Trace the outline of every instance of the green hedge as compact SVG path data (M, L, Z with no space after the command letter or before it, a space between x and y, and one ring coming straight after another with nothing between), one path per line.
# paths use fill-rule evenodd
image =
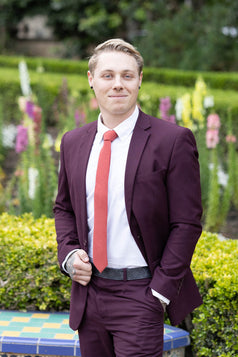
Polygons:
M0 309L39 310L60 311L69 309L70 289L70 279L61 274L58 267L54 223L53 219L40 218L35 221L30 213L19 218L5 213L0 216ZM237 345L238 320L237 316L238 306L238 279L237 275L238 265L238 242L233 240L220 241L216 235L204 232L196 248L192 263L193 271L205 303L193 313L193 323L195 328L192 332L192 346L198 357L212 357L221 356L234 357L238 355Z
M60 272L57 263L57 257L54 224L53 219L42 218L34 220L32 214L26 214L21 217L11 216L7 214L0 215L0 309L25 310L53 310L60 311L69 309L70 289L71 283L69 279Z
M200 73L208 85L212 88L223 89L238 90L238 73L234 72L221 72L223 73L215 72L206 72L188 71L171 69L161 68L152 68L144 67L144 81L155 82L169 85L178 86L193 87L193 86L197 78ZM0 55L0 67L13 68L17 68L20 60L24 59L28 66L28 68L34 71L41 70L48 72L83 75L87 72L88 68L87 61L56 59L52 59L40 57L26 57L6 56Z
M238 356L238 317L237 313L238 309L238 240L219 240L216 234L204 233L203 234L197 245L192 262L193 271L203 297L204 304L196 310L193 315L193 319L194 329L192 333L192 342L197 357L232 357Z
M46 72L58 73L71 74L76 74L80 75L87 73L88 65L87 61L55 59L46 58L42 57L28 57L4 56L0 55L0 68L18 68L19 63L22 59L27 63L28 69L41 72L42 70Z
M238 73L234 72L206 72L177 70L161 68L154 68L150 67L144 69L144 81L151 81L165 84L169 85L178 86L192 87L194 84L198 76L202 76L206 83L210 88L226 90L225 89L233 90L238 91Z

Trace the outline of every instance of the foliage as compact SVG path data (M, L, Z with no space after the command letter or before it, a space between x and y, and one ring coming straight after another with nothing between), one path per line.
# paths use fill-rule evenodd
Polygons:
M159 109L159 101L166 97L170 97L171 103L168 118L173 117L177 109L178 101L182 102L183 110L180 123L177 116L177 123L191 128L195 134L198 146L201 174L202 198L206 228L217 232L225 220L231 205L237 207L238 197L237 179L238 175L238 160L236 143L228 143L225 139L227 134L238 136L238 124L237 119L238 111L237 93L230 91L213 90L206 85L200 76L195 84L195 88L159 85L154 82L145 81L139 93L139 103L142 109L149 114L159 117L163 114ZM60 141L64 132L84 123L97 119L97 111L91 108L91 102L95 98L89 87L86 75L83 77L68 73L66 78L60 73L33 70L38 62L30 61L31 71L30 70L31 85L34 95L34 100L42 109L43 117L41 139L42 145L46 140L46 128L53 125L56 138L55 147L45 148L41 145L37 158L33 153L34 149L30 145L25 153L19 154L19 163L18 168L8 183L5 195L1 197L1 209L3 206L12 213L19 214L32 211L37 218L43 213L50 217L52 213L52 203L57 187L55 176L58 164L58 154L54 151L59 149ZM12 117L17 125L22 119L15 98L19 96L19 82L16 78L16 69L9 68L2 72L2 86L6 89L7 97L2 93L4 108L4 123L12 122ZM214 102L212 110L219 113L221 118L220 139L219 147L212 153L206 146L206 131L205 116L209 114L211 109L204 107L204 100L210 98L213 93L220 93L214 96ZM29 195L30 184L28 176L33 177L35 172L32 168L37 170L40 175L37 181L41 184L36 191L33 202ZM229 174L228 185L220 185L218 178L221 168L225 175ZM181 72L165 70L171 81L173 74L176 84ZM6 86L8 77L14 85L15 90L10 91L11 85ZM64 61L60 60L57 68L61 70L64 66ZM72 71L77 70L76 62L72 61ZM50 66L56 63L50 61L45 63ZM218 160L217 164L212 168L211 164L215 163L214 159ZM5 106L5 98L10 111ZM78 70L82 69L79 62ZM227 108L229 108L229 121ZM154 69L156 74L159 69Z
M71 73L79 75L85 75L88 69L88 65L87 61L72 60L62 59L56 59L40 57L24 57L24 59L27 64L28 69L35 71L39 73L43 72L60 73L69 74ZM12 56L0 55L0 66L10 68L17 68L19 63L23 56ZM238 89L238 84L237 87Z
M237 133L233 128L233 122L230 109L223 114L222 127L220 118L218 114L214 113L216 107L213 96L209 95L209 91L203 79L199 77L192 92L186 92L176 99L175 109L177 124L184 126L192 130L196 138L198 149L201 174L202 202L204 210L204 220L206 229L214 232L218 232L224 223L230 208L233 204L237 209L238 195L237 185L238 179L238 156L236 148L237 137ZM163 113L161 109L170 110L171 104L168 98L160 98L160 112L155 112L154 115L166 120L174 122L174 114L170 112ZM149 103L149 111L153 110L151 98L148 95L143 98L142 105ZM223 133L225 138L220 138ZM207 123L205 119L207 116Z
M161 66L188 69L194 69L237 70L238 56L236 43L237 38L231 30L237 28L238 7L236 1L224 0L217 2L213 0L193 0L189 1L179 0L148 0L144 1L140 0L104 0L99 2L95 0L70 0L66 2L62 0L1 0L0 7L0 26L5 34L1 40L0 46L3 50L14 51L14 39L16 35L18 22L26 16L31 17L35 15L42 14L47 16L49 25L53 28L55 35L60 41L65 43L65 51L64 56L86 58L94 45L109 38L121 37L138 45L143 54L148 65Z
M194 329L192 333L192 344L197 357L217 357L215 356L233 357L237 356L238 350L237 340L238 336L238 318L237 314L238 306L238 278L237 274L238 266L238 261L236 258L238 255L238 242L235 240L230 240L220 241L216 235L204 232L197 245L192 262L192 268L201 293L202 293L204 304L193 313L193 319Z
M209 190L205 215L205 229L210 231L217 232L224 223L229 210L232 206L238 208L238 163L238 155L236 149L237 138L234 134L230 112L228 110L226 144L226 151L223 157L220 154L221 148L216 146L219 142L219 135L218 135L220 123L216 126L213 121L213 127L208 128L207 135L207 146L211 149L209 162L210 167ZM209 147L208 143L209 139L208 136L209 132L214 132L215 136L211 139L216 141L211 142ZM226 170L226 173L222 170Z
M4 209L13 214L22 214L26 212L32 212L35 218L45 215L51 218L53 213L52 209L57 189L57 171L59 164L59 156L58 154L60 141L64 132L85 124L86 116L88 121L95 120L95 110L98 108L90 100L89 96L69 91L67 80L63 80L62 86L58 89L58 93L51 105L51 110L54 115L55 125L55 134L58 137L52 138L44 121L44 112L38 103L45 100L47 104L46 94L38 90L38 99L33 93L31 88L30 78L27 68L23 61L20 71L21 85L24 95L18 99L21 116L20 125L17 126L16 144L15 148L18 155L18 163L15 171L6 185L5 195L0 193L0 210ZM32 87L37 89L37 83Z
M55 235L54 220L43 217L35 220L31 214L25 214L21 217L17 217L4 213L0 217L0 309L36 310L51 311L64 311L69 309L70 291L70 279L61 274L57 265L57 252ZM194 312L193 319L194 329L192 333L192 345L198 357L236 356L235 347L238 327L237 314L238 305L237 286L237 262L234 258L238 253L237 241L228 240L220 242L216 235L204 232L197 245L192 262L192 268L205 303Z
M202 72L187 70L189 69L184 70L180 69L179 70L157 67L145 66L143 70L143 82L152 82L169 85L177 86L192 87L194 84L198 76L201 75L209 87L210 88L226 90L238 90L238 72L212 72L200 71ZM24 59L27 64L28 69L37 73L63 73L65 76L71 74L79 76L86 76L88 65L87 61L77 60L54 59L39 57L24 57ZM7 56L0 55L0 67L12 68L17 68L20 60L22 60L22 56Z
M66 77L70 92L77 92L80 98L92 96L87 80L85 63L81 62L60 60L59 61L42 59L42 63L35 59L26 58L26 63L30 69L31 85L33 91L38 99L39 104L43 110L46 122L51 125L55 123L54 113L52 107L56 98L59 94L60 89L63 79ZM148 111L149 114L156 115L158 106L158 98L168 96L175 102L178 97L189 91L191 91L200 72L191 72L160 69L153 69L146 67L144 70L144 80L139 94L141 103L151 101L151 107ZM224 121L227 112L227 108L231 108L231 113L234 118L238 115L238 99L237 90L232 92L231 88L238 89L238 78L237 74L225 73L214 73L204 73L203 77L210 89L210 93L214 96L216 106L216 110ZM19 121L19 112L17 106L16 98L20 95L19 77L17 67L20 57L0 57L0 62L5 68L0 69L0 95L3 99L4 122ZM234 120L233 127L235 132L238 132L238 121ZM231 89L224 92L220 87L225 86L229 84ZM10 67L6 67L8 60ZM67 70L67 77L63 72Z
M26 214L21 217L11 216L7 214L3 214L0 218L0 267L1 271L0 276L0 309L27 310L55 310L57 311L68 310L69 306L70 292L70 280L61 274L57 265L57 259L55 233L53 220L42 217L36 221L31 214Z
M238 8L236 2L230 2L226 4L217 3L210 6L203 6L196 11L186 4L180 7L179 11L172 15L164 17L158 21L148 21L145 27L145 35L136 42L138 48L141 52L145 60L146 65L151 66L197 70L223 70L226 68L234 71L238 68L237 65L238 52L237 47L237 32L233 36L229 31L233 28L237 31L237 26Z
M109 37L123 36L127 37L130 27L137 29L139 24L144 21L144 12L147 8L147 3L140 0L131 2L128 0L119 1L113 0L104 0L99 2L94 0L86 1L81 1L69 0L66 2L62 0L26 0L18 1L12 0L8 1L2 0L3 4L1 10L0 22L4 24L7 34L10 35L15 33L18 21L27 15L31 16L35 14L46 14L50 25L53 26L55 34L60 40L65 41L66 46L65 56L71 57L77 55L86 56L89 45L98 43ZM12 45L8 43L8 48Z

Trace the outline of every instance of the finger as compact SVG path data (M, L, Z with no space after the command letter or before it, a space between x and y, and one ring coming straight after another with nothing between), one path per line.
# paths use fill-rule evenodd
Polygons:
M75 276L73 280L81 284L82 285L86 286L90 281L91 280L91 276L81 276L79 277Z
M80 260L75 262L74 262L73 266L77 272L83 273L86 272L91 273L92 271L92 267L91 263L88 263L90 262L85 263Z
M78 277L84 277L82 276L91 277L92 274L92 270L88 270L82 269L84 270L80 269L75 269L75 273L74 275Z

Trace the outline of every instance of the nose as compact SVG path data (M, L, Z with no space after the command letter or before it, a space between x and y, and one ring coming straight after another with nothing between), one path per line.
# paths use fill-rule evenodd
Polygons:
M120 90L122 87L123 89L123 86L120 75L116 75L118 76L115 76L113 85L113 89Z

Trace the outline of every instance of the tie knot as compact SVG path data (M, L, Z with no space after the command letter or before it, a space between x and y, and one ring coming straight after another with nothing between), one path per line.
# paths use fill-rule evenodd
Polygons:
M116 132L114 130L110 130L106 132L105 132L103 136L104 141L111 141L111 142L118 136Z

